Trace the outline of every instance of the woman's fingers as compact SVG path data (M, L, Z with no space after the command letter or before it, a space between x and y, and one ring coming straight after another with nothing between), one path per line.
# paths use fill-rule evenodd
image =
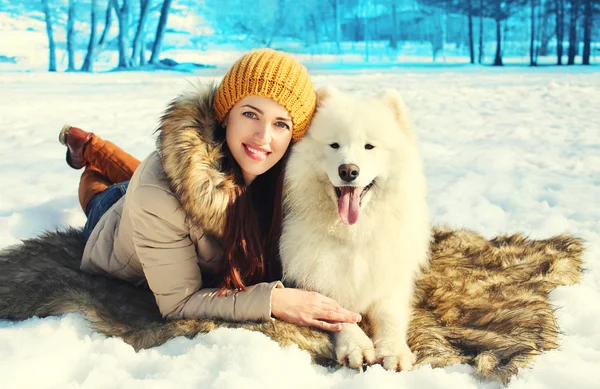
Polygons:
M362 317L357 313L348 310L342 307L334 300L328 297L324 297L321 314L319 314L323 317L317 317L320 319L324 319L330 321L346 322L355 323L361 321Z
M346 317L346 321L349 322L356 323L361 321L362 319L361 315L357 313L341 308L341 313Z
M354 313L349 311L344 310L341 308L337 310L333 309L325 309L320 312L315 318L321 320L325 320L329 322L345 322L354 323L360 321L360 315Z
M330 323L323 321L319 320L315 320L311 325L312 326L320 329L326 331L334 332L338 332L342 330L342 325L338 323Z

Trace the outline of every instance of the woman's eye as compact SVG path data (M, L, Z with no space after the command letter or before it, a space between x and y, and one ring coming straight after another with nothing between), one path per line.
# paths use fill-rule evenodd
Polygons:
M274 124L278 127L282 129L286 129L289 130L290 128L288 124L283 122L277 122Z
M339 149L340 145L337 143L332 143L331 142L330 147L334 149Z
M250 118L257 118L257 116L254 112L246 111L248 112L243 112L243 115Z
M370 150L374 148L376 146L374 146L370 144L366 144L365 147L366 150Z

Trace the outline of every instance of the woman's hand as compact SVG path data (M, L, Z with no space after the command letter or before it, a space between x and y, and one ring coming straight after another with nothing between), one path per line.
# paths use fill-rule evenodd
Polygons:
M287 322L302 326L312 326L324 330L337 332L342 330L342 323L357 323L362 319L359 314L349 311L341 307L338 302L317 292L309 291L293 288L276 288L272 290L271 301L271 307L272 315L277 318Z

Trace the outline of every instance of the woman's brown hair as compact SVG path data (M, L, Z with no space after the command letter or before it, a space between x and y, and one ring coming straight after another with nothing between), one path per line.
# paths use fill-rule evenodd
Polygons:
M291 145L279 162L266 172L256 178L249 187L245 185L240 169L224 142L223 146L226 157L226 165L235 175L236 186L231 193L222 243L224 251L219 288L222 294L232 289L245 290L246 286L265 281L273 281L281 278L281 269L278 246L281 233L283 214L282 208L283 180L284 168Z

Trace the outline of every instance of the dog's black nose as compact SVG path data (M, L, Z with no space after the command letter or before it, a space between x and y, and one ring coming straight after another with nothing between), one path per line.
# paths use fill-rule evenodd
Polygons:
M340 178L346 182L350 182L356 179L359 175L360 170L358 166L353 164L344 164L339 166L338 171Z

